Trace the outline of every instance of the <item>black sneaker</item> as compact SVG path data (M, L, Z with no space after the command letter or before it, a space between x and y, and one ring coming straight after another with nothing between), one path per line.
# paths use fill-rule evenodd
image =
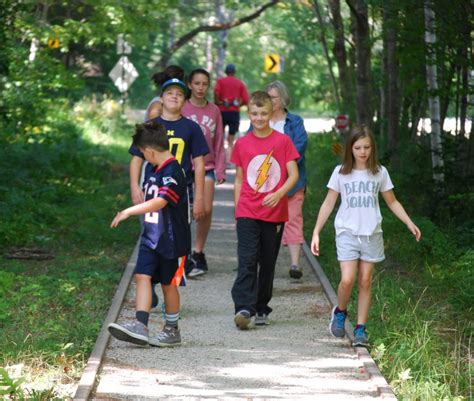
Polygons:
M302 268L295 265L291 265L289 272L290 277L295 279L299 279L302 277L303 273Z
M196 267L196 262L193 260L192 255L188 255L186 260L184 269L185 271L186 276L189 276L190 272Z
M208 269L207 263L204 252L199 252L199 253L194 251L192 255L191 256L194 266L189 272L187 275L191 278L199 276L207 273Z
M192 259L195 261L197 269L198 268L199 269L207 272L208 271L208 267L204 252L199 252L199 253L194 251L192 255Z

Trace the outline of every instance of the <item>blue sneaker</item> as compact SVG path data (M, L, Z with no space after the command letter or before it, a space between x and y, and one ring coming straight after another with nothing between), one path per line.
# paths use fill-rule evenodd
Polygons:
M329 327L331 334L335 337L339 338L343 338L345 335L345 322L347 315L347 314L343 312L335 313L336 307L334 307L331 314L331 319Z
M369 345L368 341L368 337L366 331L366 326L364 325L359 325L354 331L354 339L353 344L352 342L353 347L366 347Z

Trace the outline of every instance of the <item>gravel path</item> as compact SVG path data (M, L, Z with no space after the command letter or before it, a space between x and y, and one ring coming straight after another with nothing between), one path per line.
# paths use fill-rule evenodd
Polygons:
M232 184L225 184L217 189L212 227L205 252L211 272L201 278L188 281L188 286L181 291L182 308L180 324L183 346L172 349L143 348L110 339L93 397L97 400L215 399L280 400L365 400L380 398L377 387L348 341L335 339L328 332L330 305L304 255L301 260L305 275L299 282L288 277L289 257L286 248L282 247L276 269L272 305L271 325L247 331L238 331L233 324L233 306L230 294L237 264L235 224L232 216L233 210ZM127 293L118 321L123 322L134 317L134 287L132 283ZM151 334L155 335L163 325L161 313L152 313L150 325Z

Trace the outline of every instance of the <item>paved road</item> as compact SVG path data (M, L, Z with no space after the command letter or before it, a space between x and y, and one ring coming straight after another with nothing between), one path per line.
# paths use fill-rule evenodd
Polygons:
M288 278L289 255L284 247L280 253L274 285L274 297L271 303L274 311L271 315L271 325L248 331L238 331L233 324L233 307L230 291L236 273L234 269L237 263L235 225L233 218L232 184L225 184L216 191L214 218L206 252L210 270L209 274L200 279L192 280L182 292L182 317L180 325L184 344L180 347L172 349L144 348L126 344L113 339L109 343L93 398L97 400L219 399L338 400L369 400L380 398L374 380L370 379L358 356L347 340L339 340L331 337L328 331L329 303L307 261L303 258L304 277L300 282ZM117 321L124 322L134 317L134 285L131 284ZM150 325L152 334L156 334L164 323L159 313L153 313Z

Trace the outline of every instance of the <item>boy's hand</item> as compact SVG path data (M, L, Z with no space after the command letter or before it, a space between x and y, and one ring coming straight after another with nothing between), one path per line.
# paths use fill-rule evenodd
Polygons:
M421 236L421 231L413 222L409 222L411 223L407 224L407 227L412 234L414 235L417 242L420 240Z
M282 195L277 191L266 196L263 201L262 204L265 206L271 207L272 208L276 206L278 204L282 197Z
M129 214L124 211L120 211L122 212L118 212L111 224L110 227L113 228L117 227L120 222L128 218L129 216Z
M311 244L311 250L314 255L319 256L319 241L320 243L319 235L315 233L313 233Z

